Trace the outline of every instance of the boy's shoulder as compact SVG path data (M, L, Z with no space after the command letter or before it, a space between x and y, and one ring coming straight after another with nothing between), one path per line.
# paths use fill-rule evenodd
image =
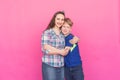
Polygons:
M71 32L68 36L68 37L73 38L74 36Z
M73 39L74 35L70 33L69 35L64 38L67 40L69 40Z

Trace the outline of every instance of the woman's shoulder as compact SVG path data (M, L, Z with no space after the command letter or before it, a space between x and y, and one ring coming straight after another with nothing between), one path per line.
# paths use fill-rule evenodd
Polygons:
M44 34L50 34L51 33L51 29L46 29L48 30L44 30L43 33Z

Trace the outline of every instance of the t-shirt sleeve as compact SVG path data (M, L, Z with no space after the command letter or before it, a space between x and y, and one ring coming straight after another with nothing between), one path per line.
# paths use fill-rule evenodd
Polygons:
M72 47L74 45L70 43L70 40L73 39L73 36L70 36L70 37L66 39L66 46Z

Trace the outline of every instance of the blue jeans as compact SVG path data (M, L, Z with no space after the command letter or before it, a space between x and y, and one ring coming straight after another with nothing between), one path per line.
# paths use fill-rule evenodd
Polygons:
M64 80L64 67L54 67L50 66L45 63L42 63L42 74L43 80Z
M65 80L84 80L84 76L82 66L82 64L79 65L74 67L65 67Z

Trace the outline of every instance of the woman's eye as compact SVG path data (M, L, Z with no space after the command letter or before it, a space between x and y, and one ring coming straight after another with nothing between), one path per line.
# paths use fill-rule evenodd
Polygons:
M57 20L60 20L58 17Z

